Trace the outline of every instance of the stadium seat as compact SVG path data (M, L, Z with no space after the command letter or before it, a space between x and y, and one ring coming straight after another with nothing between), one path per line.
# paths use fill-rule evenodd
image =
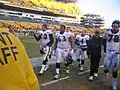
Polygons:
M13 4L17 6L21 6L19 7L23 6L29 8L35 8L36 9L37 8L45 10L56 13L61 14L61 13L67 15L65 14L70 15L75 15L73 16L80 15L78 16L82 15L81 12L75 4L71 3L55 2L57 1L51 0L8 0L12 3L10 4Z

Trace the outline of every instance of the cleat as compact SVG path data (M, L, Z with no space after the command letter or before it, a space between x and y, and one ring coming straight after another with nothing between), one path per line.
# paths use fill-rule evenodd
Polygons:
M93 76L90 76L89 79L89 81L93 81Z
M41 76L44 72L44 70L40 70L40 72L38 74Z
M46 65L45 69L44 67L44 71L47 71L49 69L49 65Z
M39 76L43 75L44 74L39 72L38 75Z
M67 68L66 73L67 74L69 74L69 70Z
M117 79L116 78L112 78L112 90L117 90Z
M94 77L98 77L98 74L96 73L94 73Z
M55 80L59 78L60 78L60 74L56 74L54 77Z
M83 71L83 66L81 66L80 69L80 71Z
M116 89L112 88L112 90L117 90L117 87Z
M106 73L104 75L104 80L106 83L109 79L108 75L110 74Z

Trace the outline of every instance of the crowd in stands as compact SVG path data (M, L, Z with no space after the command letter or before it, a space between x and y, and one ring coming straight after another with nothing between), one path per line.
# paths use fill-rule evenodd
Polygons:
M0 20L0 28L6 28L13 27L11 28L15 31L13 32L19 33L20 33L20 32L25 34L29 32L30 33L32 34L33 33L39 30L41 30L41 27L42 23L36 23L24 22L12 21L4 20ZM94 32L95 29L91 28L76 27L74 26L68 26L66 27L70 27L73 33L74 31L76 33L83 30L85 30L89 33L90 32ZM59 29L59 25L49 24L48 27L49 28L55 32Z
M50 11L51 12L63 14L68 15L75 15L73 16L80 15L81 16L82 15L80 10L78 8L74 3L67 3L57 2L53 0L6 0L4 1L9 1L10 3L11 4L16 5L21 7L25 7L38 10Z

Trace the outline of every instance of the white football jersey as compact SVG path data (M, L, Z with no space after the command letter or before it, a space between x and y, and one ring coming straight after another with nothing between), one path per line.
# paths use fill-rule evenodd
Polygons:
M78 35L77 34L76 38L79 42L79 45L76 46L82 48L87 48L87 41L89 40L89 36L87 35L84 36Z
M41 34L40 45L46 46L47 43L51 41L50 40L49 34L52 34L52 30L49 30L49 29L45 31L40 31L39 34L40 36Z
M118 51L120 47L120 30L116 33L112 33L111 29L108 29L104 31L103 38L107 40L106 45L106 50L113 50Z
M57 40L58 40L57 44L57 48L64 49L69 49L71 46L69 40L70 34L67 33L69 32L65 32L62 34L59 33L61 32L57 32L56 35Z
M68 31L68 34L72 37L74 37L74 33L70 31Z

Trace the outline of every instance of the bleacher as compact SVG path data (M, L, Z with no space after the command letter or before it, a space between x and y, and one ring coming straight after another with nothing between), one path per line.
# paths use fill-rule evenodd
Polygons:
M15 27L17 31L22 31L20 32L25 31L33 31L34 32L38 30L42 30L41 29L42 24L36 23L24 22L14 21L0 20L0 28L6 28L10 25L13 27ZM90 28L77 27L73 26L67 26L65 27L69 27L74 31L81 31L85 30L89 33L90 32L92 32L96 29ZM57 29L59 29L59 25L57 25L49 24L48 27L53 30L55 31L55 27Z
M37 10L46 10L50 12L59 13L68 15L72 15L77 16L77 15L81 16L82 14L78 8L77 8L75 4L71 3L66 3L58 2L51 0L3 0L8 2L6 3L5 1L5 4L9 5L13 5L21 7L29 8ZM2 19L0 21L0 27L4 28L5 27L9 26L10 25L14 27L19 31L23 31L25 30L29 31L34 30L32 31L39 30L41 27L42 22L34 22L34 20L30 20L26 18L22 17L24 18L20 18L12 16L1 16ZM79 23L77 26L77 24L73 26L72 26L73 24L72 23L68 24L64 23L67 25L70 27L71 27L72 30L80 31L85 30L88 32L92 32L95 30L92 28L87 28L79 27ZM47 21L48 25L49 23L49 29L50 27L53 31L55 28L58 29L60 24L56 21L52 22L51 21Z
M15 5L20 7L24 7L33 9L37 10L35 9L40 10L52 12L59 14L71 15L76 16L81 16L82 14L80 10L78 8L74 3L69 3L57 2L53 0L4 0L10 2L7 4L11 3L9 4Z
M47 11L52 12L59 14L71 15L76 16L81 16L82 14L80 10L78 8L74 3L67 3L57 2L53 0L4 0L10 2L10 4L15 5L20 7L24 7L34 9Z

